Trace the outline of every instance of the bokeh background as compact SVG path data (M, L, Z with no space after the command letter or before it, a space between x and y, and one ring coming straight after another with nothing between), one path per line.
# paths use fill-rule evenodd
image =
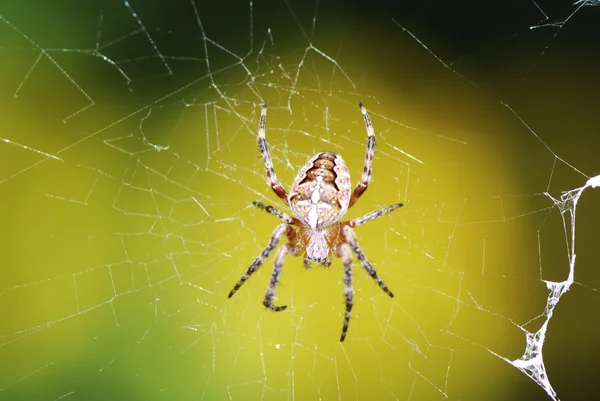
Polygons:
M598 190L586 189L577 203L561 196L600 173L597 108L600 10L591 3L549 2L448 2L236 1L207 2L181 1L25 1L0 3L0 220L3 249L0 273L0 400L310 400L314 399L405 400L550 400L545 389L510 363L525 353L527 333L537 333L553 312L545 333L543 360L551 386L561 400L591 399L596 387L599 290L597 242L600 219ZM255 133L260 103L268 103L267 137L280 181L288 188L299 168L316 152L327 150L342 154L356 183L364 160L366 133L357 104L361 101L369 108L378 140L371 187L347 216L351 219L392 203L403 202L401 210L357 229L361 246L396 296L392 301L355 265L355 304L347 341L339 343L344 308L341 263L304 270L301 258L287 258L277 296L289 309L275 315L261 305L272 266L271 258L229 301L226 295L267 241L278 220L250 206L255 199L285 209L267 185ZM546 281L567 282L573 250L577 255L573 285L551 311ZM572 222L577 222L573 249Z

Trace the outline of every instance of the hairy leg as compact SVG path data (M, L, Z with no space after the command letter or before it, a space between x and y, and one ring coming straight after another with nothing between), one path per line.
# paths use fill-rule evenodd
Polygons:
M374 130L371 123L370 117L365 107L360 103L359 105L365 124L368 136L367 141L367 148L362 176L360 181L357 185L351 196L349 207L352 207L365 191L368 187L372 174L372 163L374 155L376 142Z
M362 225L371 220L373 220L385 215L397 209L404 205L400 203L385 207L369 213L361 217L348 221L349 227L354 227Z
M265 164L266 172L270 185L279 198L281 198L288 205L288 195L285 189L279 182L275 173L273 164L266 140L265 135L265 128L267 108L266 105L263 105L261 111L259 119L257 141L260 150Z
M276 288L282 271L283 263L286 255L290 254L294 256L298 254L298 249L293 245L288 243L280 248L277 253L275 259L274 266L271 277L263 303L264 306L271 310L276 312L281 311L287 308L287 306L277 306L273 305L273 299L275 295Z
M367 272L370 277L374 280L385 293L391 297L394 297L393 293L392 293L387 286L379 276L375 269L362 250L359 245L353 230L350 226L343 226L342 231L345 240L351 248L354 253L362 266Z
M349 245L344 243L340 245L339 252L342 258L344 269L344 287L345 311L344 320L340 342L343 342L346 337L351 316L351 312L354 302L353 298L354 292L352 281L352 264L351 249Z
M266 205L258 201L253 201L252 204L262 210L277 217L284 222L288 224L296 224L295 219L291 217L285 213L280 211L276 208L272 206L268 205Z
M289 226L285 224L281 224L277 226L272 235L269 243L263 250L250 266L247 271L239 280L230 292L228 296L230 299L251 275L263 264L273 250L277 245L281 237L286 231Z

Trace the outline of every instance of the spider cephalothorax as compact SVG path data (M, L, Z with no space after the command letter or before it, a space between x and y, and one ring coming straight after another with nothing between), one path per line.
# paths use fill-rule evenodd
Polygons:
M263 157L269 182L275 193L289 206L295 217L291 217L273 207L255 201L254 205L278 217L282 222L275 230L268 245L254 261L229 294L230 298L241 286L263 263L277 245L284 234L289 242L281 247L276 254L273 272L263 303L271 311L283 311L287 306L274 306L273 301L275 291L286 255L298 256L304 253L304 265L309 268L312 261L327 266L331 265L332 254L342 259L344 267L344 290L346 309L340 342L345 339L349 324L353 304L352 265L352 251L366 271L391 298L393 295L376 271L358 244L353 228L386 214L403 205L399 203L377 210L359 218L347 221L340 221L350 207L352 207L368 187L372 173L371 167L375 148L375 134L367 111L361 103L359 106L365 122L368 136L366 158L361 180L352 193L348 169L342 157L331 152L321 152L312 157L301 169L295 179L289 195L277 179L265 138L266 106L262 106L258 129L258 144Z

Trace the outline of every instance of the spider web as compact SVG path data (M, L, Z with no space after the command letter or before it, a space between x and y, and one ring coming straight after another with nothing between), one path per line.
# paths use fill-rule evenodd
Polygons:
M599 326L592 314L599 302L597 243L599 169L596 109L598 59L598 2L494 4L493 12L479 2L437 5L409 2L366 8L365 3L272 1L209 4L187 0L175 2L4 2L0 8L0 93L2 117L0 181L4 253L1 277L0 399L135 399L268 400L341 399L460 400L581 399L594 391ZM304 270L301 258L287 258L276 299L289 308L281 313L266 312L261 303L272 266L272 258L229 301L226 295L266 243L278 220L251 206L255 199L284 209L268 185L255 134L260 103L268 103L267 134L278 178L288 188L299 168L316 152L327 150L343 155L355 184L360 175L367 140L358 102L368 107L378 137L371 187L346 217L353 218L389 204L403 202L404 208L356 229L361 246L396 297L390 300L355 263L355 304L347 341L339 343L344 307L341 263Z

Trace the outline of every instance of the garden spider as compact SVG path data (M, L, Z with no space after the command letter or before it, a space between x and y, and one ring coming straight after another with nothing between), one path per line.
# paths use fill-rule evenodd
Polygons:
M277 245L282 236L286 236L288 242L277 251L271 278L263 303L266 308L276 312L284 310L286 306L273 306L273 300L286 255L298 256L304 253L304 266L309 269L311 262L317 262L326 267L331 266L332 254L342 259L344 267L344 291L346 308L340 341L344 341L347 333L353 305L352 262L351 252L355 253L358 260L369 276L374 279L384 292L392 298L393 294L380 277L358 244L353 228L389 213L402 206L400 202L369 213L362 217L347 221L339 221L367 189L372 175L372 163L376 140L370 118L364 106L359 104L368 135L365 162L361 180L352 193L349 172L344 160L338 155L331 152L321 152L312 157L300 170L293 183L289 195L277 179L265 137L266 105L262 106L258 126L258 136L257 141L265 164L267 177L274 192L291 210L295 217L291 217L271 206L258 202L252 202L255 206L279 218L283 223L276 227L268 244L229 293L228 298L232 297L244 283L265 261Z

